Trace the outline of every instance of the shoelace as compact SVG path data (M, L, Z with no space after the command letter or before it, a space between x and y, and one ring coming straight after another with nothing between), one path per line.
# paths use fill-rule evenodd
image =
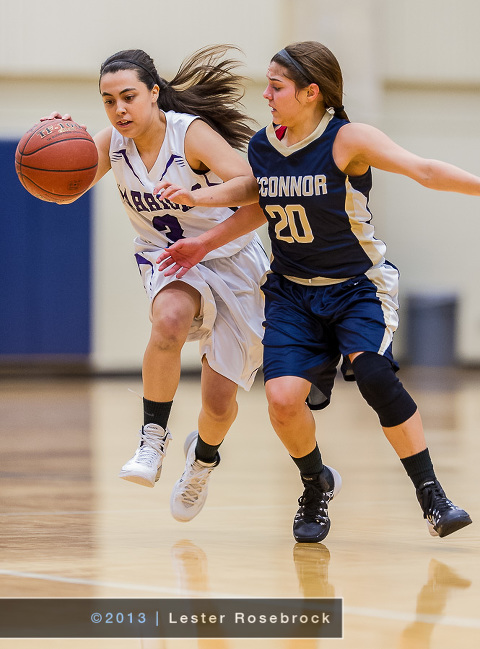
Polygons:
M323 492L311 485L306 484L303 495L298 500L301 510L298 515L303 517L306 522L311 522L315 521L324 523L328 517L328 503L331 498L330 493L332 492Z
M167 431L164 437L162 437L157 433L153 433L143 428L140 432L140 438L143 443L139 450L138 456L137 460L141 460L141 462L152 466L156 463L158 454L165 456L165 444L167 440L172 438L170 432Z
M422 508L424 512L424 518L433 518L437 522L444 513L455 507L451 501L447 498L445 493L439 483L437 482L426 487L420 491L421 501Z
M181 478L185 480L184 488L182 494L182 498L185 504L192 505L195 503L204 487L211 472L214 467L203 467L195 461L190 468L189 474Z

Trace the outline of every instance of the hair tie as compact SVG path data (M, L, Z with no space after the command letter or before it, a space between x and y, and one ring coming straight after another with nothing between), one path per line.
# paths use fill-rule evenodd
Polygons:
M309 81L310 78L306 71L301 64L288 53L286 49L282 49L276 54L282 58L283 58L299 72Z
M337 115L343 112L344 110L344 106L342 105L338 107L333 108L335 109L334 110L335 115Z

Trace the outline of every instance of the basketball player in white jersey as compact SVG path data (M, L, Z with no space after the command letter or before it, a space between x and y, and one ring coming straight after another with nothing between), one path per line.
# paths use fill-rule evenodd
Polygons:
M227 48L219 45L196 53L182 65L175 78L169 83L159 76L152 59L143 50L125 50L112 55L101 65L99 89L111 125L94 136L99 156L98 170L92 186L112 168L121 199L136 233L135 256L150 303L151 335L143 359L144 420L140 433L140 443L134 455L121 469L120 478L152 488L159 478L163 459L171 436L167 423L180 376L182 347L186 341L198 340L202 362L202 405L197 428L185 441L186 464L184 472L172 490L171 511L176 520L188 521L198 514L205 502L210 474L220 461L218 449L237 414L237 386L249 391L262 360L263 298L259 288L269 261L257 235L248 233L217 249L184 280L164 276L155 263L160 251L181 238L197 236L229 217L235 209L208 207L186 207L156 197L152 191L159 181L166 180L194 189L227 183L240 188L242 176L250 175L249 165L235 149L244 146L253 132L237 101L241 95L241 78L232 73L232 66L237 62L222 60ZM48 119L61 117L60 113L53 113Z

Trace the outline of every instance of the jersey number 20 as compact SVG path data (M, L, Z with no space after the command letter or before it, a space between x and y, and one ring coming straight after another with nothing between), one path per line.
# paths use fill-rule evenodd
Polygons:
M301 243L309 243L313 241L313 234L303 205L293 205L287 205L285 208L279 205L270 205L265 208L270 217L276 222L275 227L276 239L290 243L296 242Z

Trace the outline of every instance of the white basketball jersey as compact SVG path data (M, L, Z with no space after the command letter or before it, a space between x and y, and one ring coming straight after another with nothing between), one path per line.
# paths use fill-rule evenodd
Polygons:
M153 192L155 185L163 179L191 190L221 183L221 179L211 172L196 172L191 169L185 157L185 137L188 127L197 116L167 111L165 115L166 121L166 129L165 138L157 159L151 170L147 170L132 139L125 137L113 127L110 146L110 155L111 165L124 206L134 228L143 240L159 247L164 248L181 238L194 237L210 229L230 216L234 211L229 208L195 207L182 206L156 197ZM254 233L249 233L210 253L205 259L228 257L235 254L254 238Z

